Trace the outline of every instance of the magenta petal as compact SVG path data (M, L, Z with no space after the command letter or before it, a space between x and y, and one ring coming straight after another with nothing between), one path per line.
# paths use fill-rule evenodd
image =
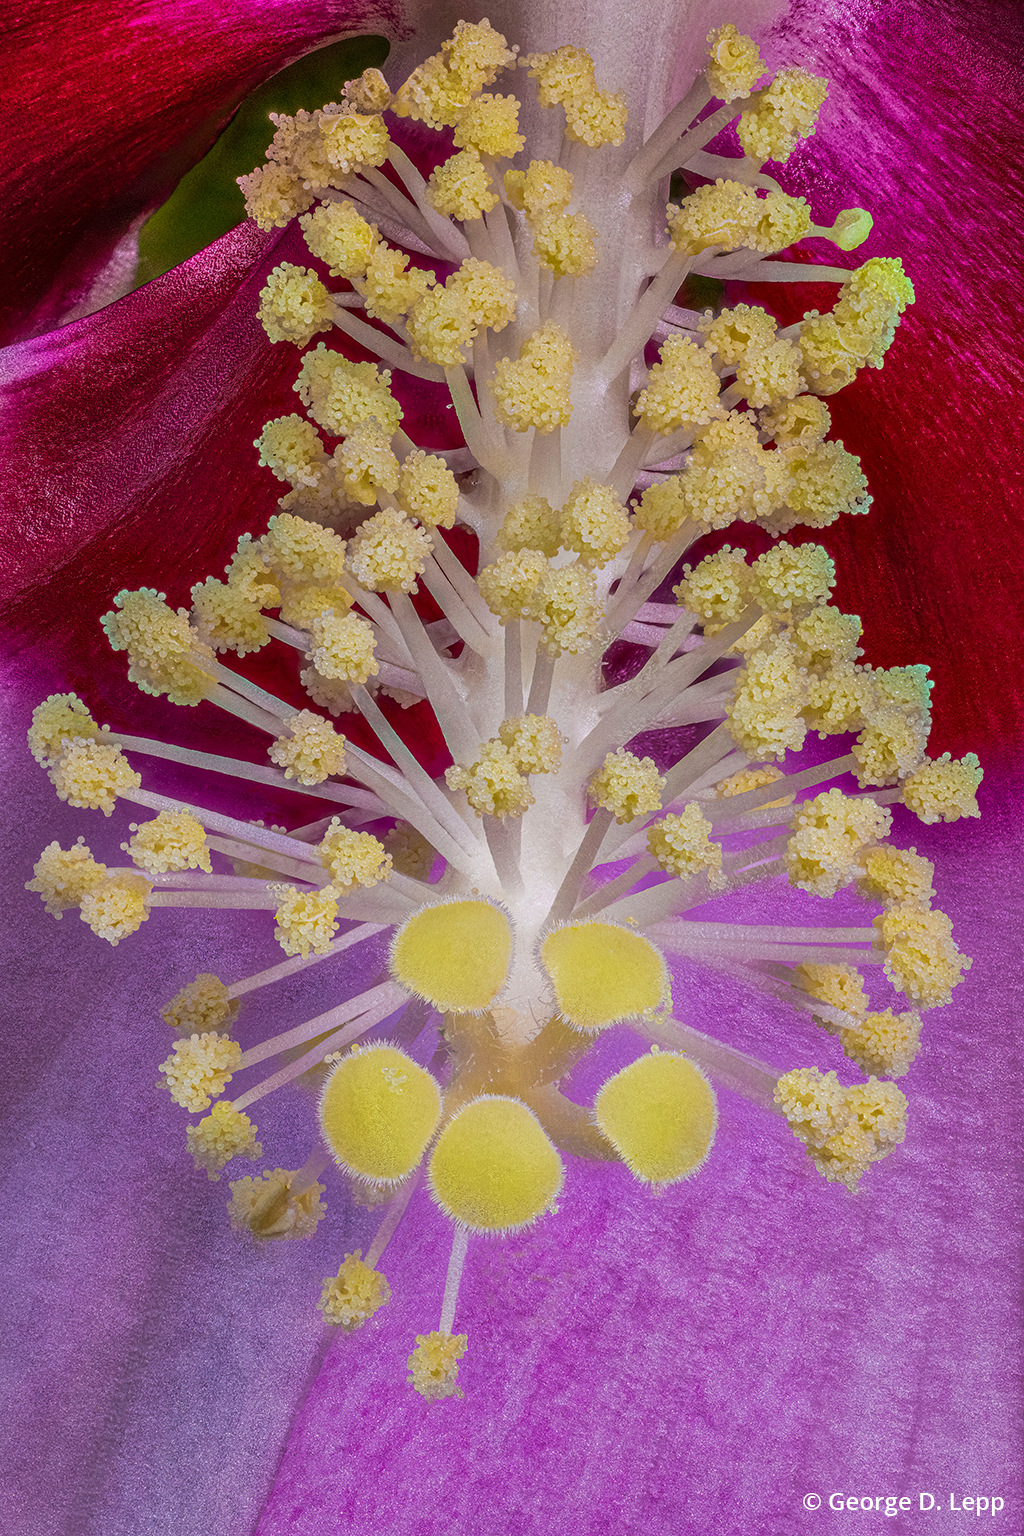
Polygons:
M160 0L154 5L94 0L73 7L51 0L35 7L7 34L4 65L5 147L4 291L0 305L0 344L54 325L86 290L126 229L168 195L182 174L204 154L239 103L256 85L304 54L342 36L374 32L401 36L404 7L395 0L268 0L257 8L228 0Z
M882 1517L829 1513L829 1494L912 1495L930 1489L948 1514L948 1494L996 1493L1007 1502L992 1531L1011 1532L1021 1504L1019 1317L1020 1253L1007 1213L1019 1146L1019 987L1011 993L1000 980L1024 916L1016 873L1022 828L1020 787L1005 779L985 796L984 825L901 826L896 838L939 860L939 897L976 966L954 1005L926 1017L927 1049L904 1082L912 1104L908 1142L855 1197L820 1180L784 1124L722 1091L717 1142L701 1179L656 1199L640 1194L622 1167L573 1164L556 1218L520 1240L471 1242L455 1327L470 1339L459 1373L466 1400L425 1405L401 1380L414 1335L436 1326L450 1230L423 1196L381 1264L392 1280L394 1301L362 1335L336 1341L298 1418L256 1536L325 1536L373 1529L391 1536L475 1536L481 1529L545 1536L794 1536L798 1533L880 1531ZM825 1058L820 1032L693 972L687 1014L693 1021L728 1018L731 1040L771 1061ZM994 888L1019 893L994 913L985 893ZM817 1515L803 1510L807 1493L827 1501Z
M185 1156L183 1113L153 1087L166 1036L158 1008L180 987L183 944L213 969L268 965L281 953L264 925L241 937L235 921L177 925L173 940L152 921L136 935L132 954L97 951L95 937L72 911L56 926L22 885L42 844L57 836L66 846L82 834L105 862L116 863L131 817L67 809L24 749L24 724L39 693L36 657L27 668L4 664L1 726L5 793L19 815L5 818L1 858L6 873L3 960L5 991L3 1182L0 1233L4 1262L5 1407L0 1472L4 1531L42 1536L244 1536L257 1518L298 1402L317 1361L323 1331L309 1297L331 1265L339 1232L255 1255L239 1247L226 1219L227 1181L212 1187ZM303 1160L309 1150L293 1127L262 1116L275 1156Z

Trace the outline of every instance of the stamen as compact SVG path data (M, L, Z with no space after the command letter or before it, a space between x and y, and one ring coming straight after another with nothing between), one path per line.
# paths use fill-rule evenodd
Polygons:
M457 1225L454 1232L452 1248L447 1272L439 1326L439 1331L444 1334L451 1334L453 1328L459 1289L468 1247L469 1232L467 1228Z

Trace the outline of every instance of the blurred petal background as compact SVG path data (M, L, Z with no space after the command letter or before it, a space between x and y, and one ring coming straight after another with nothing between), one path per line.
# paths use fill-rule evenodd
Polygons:
M353 30L400 37L418 18L381 6L187 4L38 10L16 35L13 187L23 200L9 223L6 509L0 559L6 605L4 760L10 810L3 851L10 901L2 1239L8 1270L4 1506L24 1536L327 1536L334 1531L588 1533L779 1533L877 1529L880 1517L827 1511L829 1493L966 1495L1003 1497L992 1531L1020 1530L1019 1236L1008 1215L1020 1180L1020 783L1020 380L1013 336L1019 305L1021 15L1010 0L793 0L763 37L768 64L800 63L834 82L820 128L779 178L827 223L846 205L870 207L876 231L862 254L902 254L918 293L886 364L833 400L836 433L862 458L876 500L869 518L828 529L843 607L864 616L868 659L882 665L929 662L937 681L932 752L977 750L986 769L981 821L925 829L908 816L895 837L937 861L937 893L975 967L951 1006L926 1018L927 1049L908 1077L911 1135L854 1199L819 1179L784 1126L723 1091L717 1149L699 1181L661 1202L637 1195L621 1167L574 1167L558 1218L522 1240L472 1246L457 1326L470 1332L462 1401L428 1406L402 1380L413 1335L435 1325L447 1237L422 1194L387 1257L395 1299L360 1335L328 1344L313 1305L322 1277L375 1226L336 1196L315 1240L253 1252L230 1234L217 1190L186 1167L180 1113L155 1092L159 1006L198 968L240 977L275 958L265 929L227 914L182 912L107 953L72 913L55 929L22 886L43 843L85 835L100 859L114 855L131 818L68 810L23 748L30 707L53 688L76 688L102 719L160 735L171 709L131 689L95 625L120 586L158 585L176 606L274 507L250 446L266 417L291 408L292 349L267 346L254 315L268 268L301 255L293 234L240 228L148 286L86 315L118 275L131 229L208 146L242 95L303 52ZM681 1016L781 1066L826 1057L820 1033L695 972L678 978ZM308 1149L291 1099L258 1118L269 1156L296 1167ZM315 987L295 985L250 1015L257 1024L313 1010ZM174 739L217 747L218 730L187 709L173 712ZM449 441L441 403L415 397L423 441ZM823 300L823 289L765 294L784 319ZM710 25L748 12L694 7L695 53ZM409 65L437 42L429 30L400 53ZM247 814L275 816L270 796ZM153 786L175 792L171 768Z

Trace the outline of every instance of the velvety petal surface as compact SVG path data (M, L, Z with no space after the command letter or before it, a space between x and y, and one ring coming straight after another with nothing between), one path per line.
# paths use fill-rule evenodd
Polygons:
M883 1514L828 1510L829 1496L909 1495L918 1521L920 1492L931 1492L950 1523L949 1494L992 1490L1006 1503L985 1529L1011 1536L1021 1507L1019 1326L1020 1236L1008 1214L1019 1184L1021 1123L1018 1105L1020 986L1004 982L1006 962L1024 913L1015 874L1020 855L1019 790L1004 781L985 796L985 825L898 829L939 863L939 896L975 966L953 1005L925 1016L926 1049L902 1083L911 1102L908 1141L886 1162L868 1172L856 1197L820 1178L784 1123L722 1090L716 1144L699 1177L658 1199L640 1192L623 1167L573 1164L556 1215L524 1239L471 1242L455 1327L469 1336L460 1370L465 1400L426 1404L402 1383L403 1365L415 1334L437 1326L450 1230L421 1194L382 1263L395 1299L360 1336L335 1341L295 1425L257 1536L321 1536L372 1529L398 1536L514 1529L535 1536L680 1536L802 1536L884 1530ZM816 1030L695 970L675 975L682 1017L781 1067L797 1058L854 1081L837 1046ZM610 1040L601 1067L568 1087L581 1097L639 1049ZM737 919L756 922L764 907L734 900Z

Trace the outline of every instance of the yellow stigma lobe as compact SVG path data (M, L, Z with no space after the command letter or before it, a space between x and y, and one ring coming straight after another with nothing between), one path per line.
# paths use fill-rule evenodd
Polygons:
M510 1232L529 1225L548 1209L561 1189L564 1174L561 1159L532 1111L518 1099L486 1095L471 1101L453 1117L441 1133L429 1164L429 1181L435 1199L446 1215L475 1232Z
M412 915L396 935L391 954L391 974L403 986L444 1013L473 1013L482 1011L491 1003L506 979L512 948L511 927L500 909L485 901L463 900L428 907Z
M663 957L646 939L612 923L584 922L557 928L543 941L541 959L554 987L559 1011L567 1023L580 1030L595 1030L627 1019L649 1015L663 1005L670 991Z
M383 1184L397 1183L417 1166L441 1116L440 1092L431 1075L395 1046L376 1043L347 1055L334 1069L324 1089L319 1109L322 1132L339 1164L357 1177Z
M607 1081L595 1099L595 1120L633 1174L641 1181L659 1185L673 1183L693 1175L704 1164L713 1143L717 1120L716 1100L707 1079L693 1063L675 1052L654 1052L635 1061Z

